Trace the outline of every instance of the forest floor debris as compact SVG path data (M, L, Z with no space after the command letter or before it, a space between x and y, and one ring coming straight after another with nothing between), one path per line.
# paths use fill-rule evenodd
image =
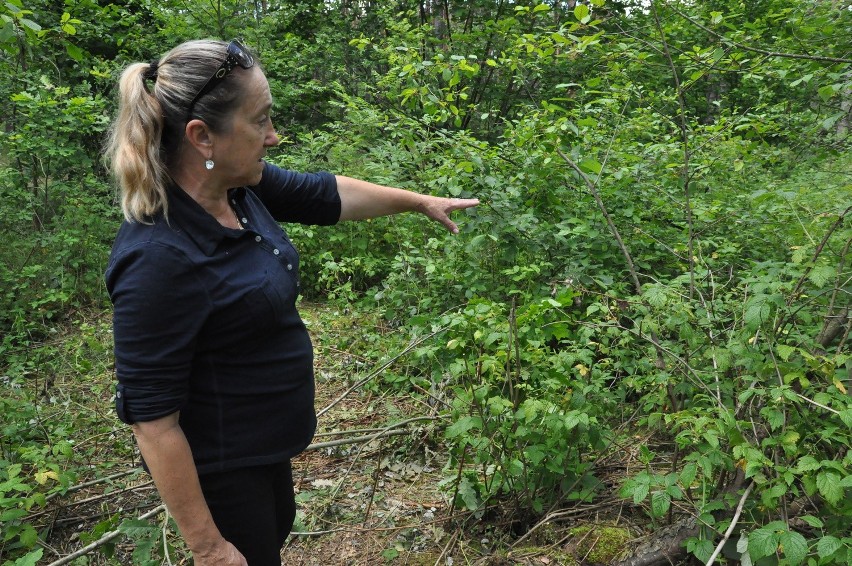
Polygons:
M376 564L472 566L608 564L622 555L628 540L633 537L620 499L611 496L590 504L574 504L569 512L555 510L534 524L524 524L495 508L478 517L452 506L441 487L447 458L440 440L441 416L435 406L416 396L369 387L342 396L368 365L364 359L344 346L358 340L331 341L327 334L357 327L349 317L315 304L302 308L314 336L317 352L317 408L330 407L324 412L312 447L294 460L294 480L299 511L293 533L282 551L282 564L312 566ZM142 564L141 556L167 564L191 564L181 539L160 509L161 502L149 476L140 468L129 429L117 422L109 407L111 383L102 383L81 410L102 420L98 448L90 453L92 477L84 478L61 496L54 497L30 517L38 521L45 551L38 565ZM618 462L607 466L607 484L614 485L628 462ZM66 395L79 405L82 398L72 392L74 381L59 379L54 385L67 386ZM97 379L112 380L111 372L106 371ZM621 458L632 459L630 450L621 452ZM108 330L96 335L108 341Z

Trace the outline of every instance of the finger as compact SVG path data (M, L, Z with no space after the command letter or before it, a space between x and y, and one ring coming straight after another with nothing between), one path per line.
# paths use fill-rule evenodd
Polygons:
M457 226L453 221L448 218L450 217L445 217L439 221L453 234L458 234L459 230Z
M449 213L449 211L469 208L475 206L479 204L479 199L453 199L450 203L447 209Z

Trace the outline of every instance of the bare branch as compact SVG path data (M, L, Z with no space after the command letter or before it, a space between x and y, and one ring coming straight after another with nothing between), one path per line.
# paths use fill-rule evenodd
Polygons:
M85 555L108 543L122 534L120 527L105 534L97 540L82 548L77 551L47 565L48 566L62 566L71 562L77 558ZM138 520L146 520L157 515L167 509L163 503L150 511L138 517Z
M852 59L811 55L770 51L763 49L749 46L732 40L708 28L682 12L673 6L669 5L670 9L697 27L719 39L725 43L747 51L756 52L771 57L818 61L849 64L852 63Z
M712 565L733 532L737 524L745 503L755 484L752 481L748 486L741 497L731 522L722 539L717 546L705 565L706 566L712 566Z

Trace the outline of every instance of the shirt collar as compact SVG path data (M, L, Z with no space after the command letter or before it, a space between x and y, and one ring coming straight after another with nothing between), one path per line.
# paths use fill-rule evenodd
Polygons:
M211 256L224 239L238 239L244 231L239 231L227 228L223 226L186 192L177 185L173 184L168 187L169 211L168 223L179 229L183 229L205 255ZM228 198L242 202L245 195L245 188L238 188L229 190Z

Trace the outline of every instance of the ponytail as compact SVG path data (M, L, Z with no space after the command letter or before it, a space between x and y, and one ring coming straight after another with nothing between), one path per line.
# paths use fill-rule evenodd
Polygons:
M119 111L110 133L107 155L111 162L112 170L121 191L121 205L125 218L131 222L150 222L150 218L162 209L167 214L166 188L168 181L167 167L161 156L161 146L164 123L163 111L158 100L148 89L145 80L151 65L143 63L136 63L127 67L122 74L119 84Z

